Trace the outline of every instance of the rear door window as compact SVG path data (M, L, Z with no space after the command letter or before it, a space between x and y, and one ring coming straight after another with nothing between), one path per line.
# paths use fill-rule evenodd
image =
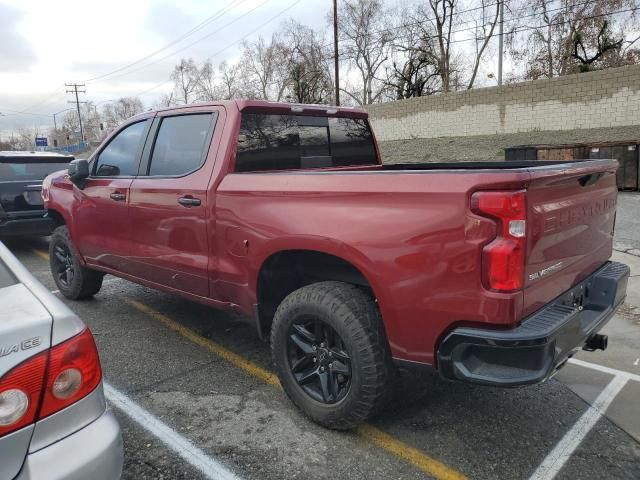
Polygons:
M206 156L213 127L217 113L207 113L205 114L190 114L163 118L159 127L152 153L148 175L153 176L182 176L199 169L202 165Z
M317 116L303 116L242 113L235 168L236 172L321 168L341 166L368 165L378 163L372 135L366 120L351 118L333 118Z
M145 120L128 126L118 133L100 153L98 157L95 169L94 176L103 177L134 176L137 172L141 146L142 146L146 131L147 121Z

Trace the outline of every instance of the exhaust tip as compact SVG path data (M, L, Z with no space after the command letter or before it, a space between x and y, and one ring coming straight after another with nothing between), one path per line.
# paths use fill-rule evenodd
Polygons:
M602 350L606 350L608 343L608 335L594 334L589 337L583 347L583 350L588 351Z

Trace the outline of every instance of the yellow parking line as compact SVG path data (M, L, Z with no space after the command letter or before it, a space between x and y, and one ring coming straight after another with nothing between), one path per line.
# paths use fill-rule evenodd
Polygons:
M404 460L426 473L440 480L462 480L467 478L461 473L451 468L422 452L398 440L370 424L360 425L357 431L359 435L381 448ZM124 299L128 304L157 320L171 330L216 354L236 366L269 384L278 388L282 388L276 375L249 361L215 342L200 335L163 314L133 299Z
M48 262L49 260L49 254L41 250L35 249L33 249L33 251L36 255L45 260Z
M401 458L421 470L441 480L460 480L468 478L461 473L447 466L441 462L433 458L397 439L377 428L368 424L363 424L358 427L357 431L360 435L381 448Z
M133 299L124 299L128 304L157 320L169 329L212 352L229 362L272 386L282 388L277 377L277 376L253 363L213 341L201 336L190 329L171 319L165 315Z
M125 302L159 322L169 329L198 345L214 353L228 362L270 385L280 389L282 388L276 375L217 343L200 335L165 315L142 303L132 299L125 298ZM384 450L406 461L418 469L440 480L465 480L467 477L461 473L411 446L395 438L381 430L369 424L360 425L356 430L359 435ZM34 249L34 253L48 261L49 255L45 252Z

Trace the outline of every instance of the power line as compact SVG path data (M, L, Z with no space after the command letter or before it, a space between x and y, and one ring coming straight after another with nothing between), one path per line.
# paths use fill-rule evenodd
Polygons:
M196 44L208 38L224 29L250 14L271 0L264 0L264 1L228 23L217 29L167 55L146 64L138 68L112 76L110 76L109 80L122 77L145 69L175 55Z
M16 109L22 113L27 113L32 110L45 104L50 102L51 99L58 96L63 93L58 91L63 89L65 85L61 84L54 90L48 94L46 96L43 101L39 101L25 108Z
M289 6L278 13L239 39L231 43L214 53L211 57L212 58L216 56L244 40L249 36L262 28L284 14L291 9L301 2L303 0L297 0ZM157 89L166 84L171 82L171 80L168 80L136 94L136 96L141 95L150 91Z
M0 108L0 113L2 113L2 116L17 116L21 115L42 116L48 116L50 115L38 113L33 113L25 111L21 111L10 109ZM8 114L3 112L9 112Z
M237 44L266 25L296 6L302 0L298 0L241 38L231 43L213 54L214 57ZM515 34L527 31L534 30L567 24L571 20L558 20L558 21L531 26L524 26L516 28L507 34ZM581 20L589 20L637 11L640 7L636 7L617 11L606 12L601 14L581 17ZM49 116L49 115L33 113L22 110L14 110L4 109L5 112L13 112L8 115L22 115ZM472 37L452 40L451 44L473 41L483 40L487 37ZM548 10L547 13L587 4L592 2L587 1ZM504 20L507 22L517 19L532 17L542 17L543 13L537 13L523 16L513 17ZM141 92L135 95L140 95L156 89L171 82L169 80L156 85ZM353 59L356 57L340 52L342 59ZM453 34L476 29L476 28L466 28L453 31ZM333 59L333 56L328 56L327 59ZM75 106L79 111L79 104ZM79 88L85 85L78 85ZM69 93L76 93L73 90ZM84 93L82 90L77 93ZM145 68L149 65L147 65L141 68ZM67 86L75 86L72 84ZM437 38L433 36L431 38Z
M531 26L525 26L517 28L506 33L510 35L527 31L534 30L567 24L571 20L563 20L555 22L547 23L541 25ZM634 7L634 8L588 16L581 17L581 20L588 20L615 15L623 13L635 12L640 10L640 7ZM463 43L469 41L476 41L485 40L487 37L471 37L469 38L455 39L450 41L449 44ZM505 20L505 22L517 19L542 16L539 14L532 14L525 16L513 17ZM476 29L476 27L471 27L452 31L451 34L460 33ZM345 52L340 52L342 59L355 59L355 56L346 54ZM576 6L584 5L592 2L592 0L575 4L568 6L570 8ZM565 6L554 10L548 10L548 12L563 10L568 7ZM436 35L425 37L428 39L437 39ZM333 56L328 56L327 59L333 59ZM370 35L375 33L371 31Z
M436 20L434 17L426 17L419 21L406 23L402 23L398 25L361 34L359 37L368 37L383 33L389 33L393 31L413 26L418 26L422 25L426 22ZM483 6L453 12L450 17L454 17L468 12L499 5L502 0L500 0L494 3ZM527 18L542 16L544 12L536 12L537 7L535 7L533 13L526 15L513 15L509 18L505 19L505 22ZM562 6L545 11L548 13L555 12L566 9L593 3L594 0L586 0L586 1L569 5ZM462 28L452 31L451 34L459 33L478 29L477 25L472 27ZM462 23L463 25L479 20L476 18L472 18ZM544 4L547 5L554 3L555 0L550 0ZM515 13L526 11L527 6L519 10ZM322 46L327 48L332 45L328 43ZM453 41L449 43L455 43Z
M234 0L228 5L220 9L191 29L164 46L142 57L137 60L110 72L93 77L85 80L86 83L90 83L109 76L127 69L144 61L169 48L192 35L226 14L229 10L238 6L247 0Z

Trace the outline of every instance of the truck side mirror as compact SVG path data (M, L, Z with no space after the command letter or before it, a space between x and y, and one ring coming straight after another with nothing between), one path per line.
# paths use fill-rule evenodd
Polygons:
M89 176L89 165L87 159L77 159L70 162L68 166L68 174L71 182L78 186L79 188L83 188L84 184L84 180Z

